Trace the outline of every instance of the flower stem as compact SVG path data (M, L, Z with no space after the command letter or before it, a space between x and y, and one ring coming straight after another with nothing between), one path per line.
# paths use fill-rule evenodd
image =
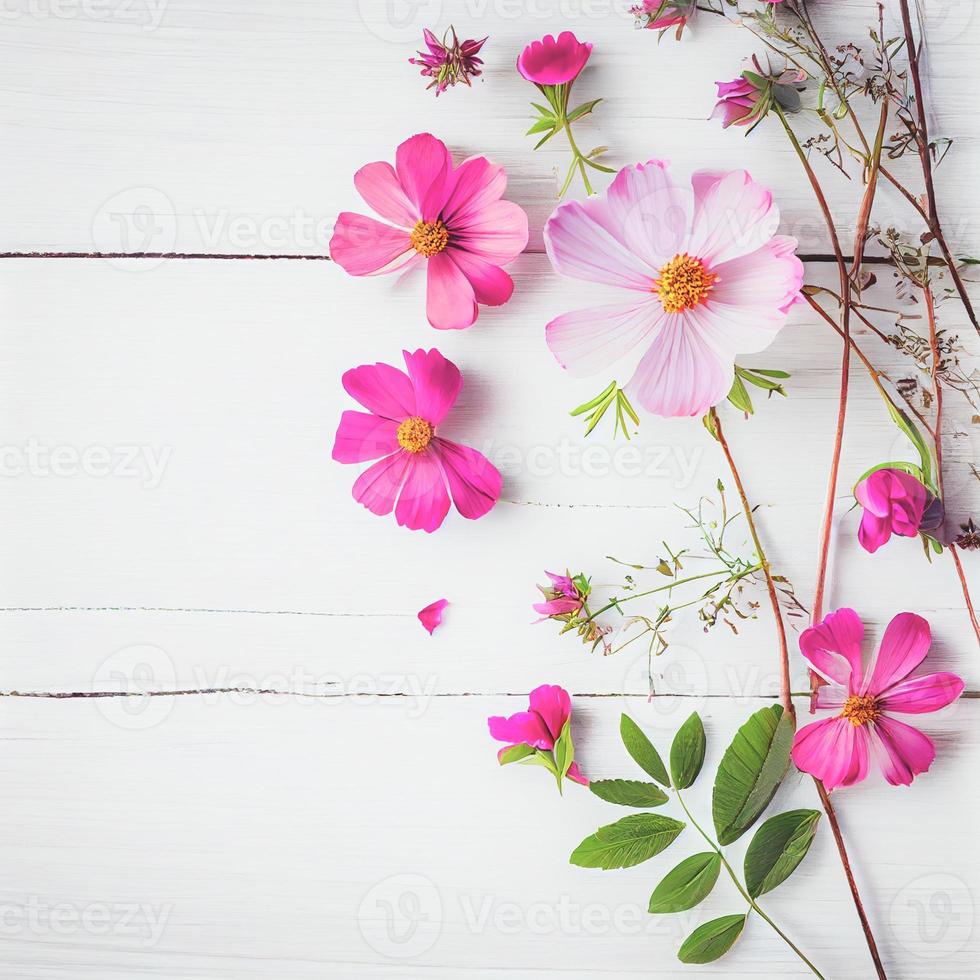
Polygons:
M824 980L823 976L816 967L799 948L775 923L762 909L749 894L725 856L719 845L702 829L689 810L679 790L674 790L679 803L693 826L720 858L721 862L738 891L748 904L751 910L755 911L781 938L820 980Z
M939 218L934 185L931 152L928 134L924 94L919 63L919 50L915 43L908 0L900 0L900 5L910 73L912 78L917 116L916 139L925 188L929 226L942 252L962 302L973 325L980 333L980 326L970 300L944 236Z
M824 193L804 151L778 103L775 108L791 143L809 180L824 218L832 243L839 274L842 309L842 331L844 339L836 430L820 539L818 565L812 615L813 621L819 621L822 616L834 507L847 406L850 354L850 325L851 295L850 282L838 236ZM855 262L859 253L855 241Z
M821 781L812 777L824 810L832 827L840 858L865 937L879 980L887 980L874 937L857 886L833 805L826 790ZM742 500L747 516L751 513L737 469L721 427L716 411L712 409L710 413ZM783 693L783 703L789 702L793 712L788 676L788 662L785 643L785 634L778 602L774 602L774 608L779 634L782 640L781 647L786 683ZM748 519L755 540L758 540L753 521L749 515ZM767 577L771 582L771 574L766 563Z
M775 618L780 656L780 695L784 710L795 717L795 710L790 693L791 689L787 641L776 589L770 566L760 539L744 487L722 427L721 420L713 407L709 413L719 442L727 461L737 489L756 552L766 579L767 589Z

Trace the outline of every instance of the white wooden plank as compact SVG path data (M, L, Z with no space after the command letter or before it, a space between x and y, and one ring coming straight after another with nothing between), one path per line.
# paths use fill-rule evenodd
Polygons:
M614 166L665 155L683 172L717 164L747 167L774 190L790 229L806 252L827 252L827 237L792 151L776 124L758 129L750 139L705 122L713 105L714 79L733 77L759 44L735 28L707 17L685 44L657 43L655 32L632 30L625 0L591 0L582 4L553 0L434 0L417 4L376 0L325 4L302 0L282 0L273 12L257 0L126 0L62 0L51 4L22 1L5 10L0 65L0 132L5 148L0 173L8 192L0 246L6 250L155 251L324 254L336 212L361 205L350 180L359 165L392 157L395 144L415 132L432 130L460 154L487 152L511 173L510 195L531 213L533 249L557 188L554 169L567 161L560 139L534 155L526 131L534 89L512 68L522 45L546 32L570 28L596 43L594 57L576 89L583 99L605 97L594 119L580 126L585 145L608 145ZM930 15L935 49L931 82L936 119L933 136L953 136L958 144L942 167L939 188L954 249L975 252L980 203L972 189L972 161L980 135L968 84L979 30L966 4L938 6ZM419 43L423 24L444 30L451 22L468 35L488 35L485 75L472 90L432 97L407 61ZM835 3L827 35L835 42L864 41L876 15L874 3ZM831 206L845 242L849 240L861 187L822 165ZM907 206L883 186L876 215L883 223L915 228ZM915 175L912 159L895 164L900 172Z
M7 423L0 497L11 558L2 570L2 607L19 611L60 607L149 607L153 611L5 612L2 619L5 690L100 690L116 651L147 643L167 656L151 685L163 690L242 686L321 691L343 688L363 673L438 692L528 689L543 654L573 690L635 693L646 689L645 653L640 645L601 665L570 637L559 639L549 625L530 628L533 584L555 566L586 570L601 590L622 582L624 573L603 556L655 565L665 539L675 548L697 544L679 505L691 506L728 473L717 449L697 421L646 419L628 450L606 428L588 439L564 411L607 381L570 382L542 344L542 324L560 310L597 301L594 291L555 278L542 255L519 262L517 298L509 315L491 313L463 337L410 326L420 296L350 280L325 266L174 263L140 276L99 262L12 263L1 282L8 304L0 372L0 405ZM486 451L506 469L505 502L476 524L453 518L434 536L411 533L363 511L349 496L357 468L333 464L328 455L337 418L349 403L338 382L343 369L417 344L437 344L460 364L469 384L449 430ZM729 429L774 562L809 603L836 398L839 340L803 308L759 363L791 370L790 398L767 404L747 423L730 414ZM927 564L915 542L896 541L873 557L856 544L857 514L847 512L847 486L873 463L909 454L856 365L829 604L856 604L877 632L896 612L911 607L932 620L940 658L978 688L976 649L949 559ZM695 616L678 624L672 656L656 669L661 689L722 693L773 693L775 680L771 624L766 611L738 637L705 639ZM977 435L966 400L948 397L947 469L954 519L975 511L978 484L969 471ZM161 475L94 475L69 461L63 471L28 460L31 441L47 450L101 447L119 464L132 446L163 467ZM454 603L444 633L430 639L413 618L419 608L443 594ZM977 589L975 556L964 555L969 575ZM264 610L316 614L262 617ZM734 542L750 555L743 528ZM958 313L950 303L943 314L956 324Z
M0 723L5 749L0 758L6 798L0 881L6 970L17 977L128 980L139 973L177 980L316 977L493 980L509 976L594 980L651 974L665 978L809 976L806 970L760 922L752 922L732 956L710 967L683 967L673 955L685 933L709 917L740 910L735 890L722 882L700 911L652 919L644 910L654 882L680 859L702 848L690 828L667 853L633 870L607 873L570 867L567 854L594 827L625 814L572 785L561 798L545 773L522 767L498 770L484 716L519 710L519 698L438 699L418 718L393 698L366 708L350 701L284 706L184 697L161 699L155 725L135 730L117 704L91 699L52 703L5 698ZM906 791L875 784L833 794L891 978L973 978L978 948L972 890L980 865L974 828L980 812L971 784L978 726L976 701L920 721L940 744L935 768ZM864 980L871 970L828 829L822 821L813 849L795 875L764 904L829 978ZM653 710L641 700L578 699L575 736L585 772L627 777L635 768L617 739L618 715L624 708L645 724ZM688 802L708 820L711 775L728 738L752 707L713 701L703 709L710 741L705 773ZM775 798L780 809L818 806L810 780L793 776ZM936 801L956 799L957 820L936 812ZM746 838L729 849L739 867Z

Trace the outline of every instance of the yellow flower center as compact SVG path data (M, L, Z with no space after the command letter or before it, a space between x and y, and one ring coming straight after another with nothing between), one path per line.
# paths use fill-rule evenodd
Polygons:
M841 717L846 718L854 727L859 727L869 722L876 720L880 713L877 701L872 695L854 695L847 698L842 709Z
M430 223L419 220L414 227L410 235L411 242L417 253L426 257L430 257L444 250L447 246L449 239L449 231L440 219Z
M403 420L397 430L397 440L401 447L410 452L416 454L421 452L429 445L434 433L434 428L429 422L418 416Z
M718 277L707 270L702 260L684 253L676 255L659 270L659 277L654 283L652 291L658 294L664 310L668 313L678 313L695 307L704 301Z

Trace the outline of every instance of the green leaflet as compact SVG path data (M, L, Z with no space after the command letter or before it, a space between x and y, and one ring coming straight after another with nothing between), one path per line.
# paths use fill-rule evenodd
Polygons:
M518 744L505 749L500 753L498 761L500 765L504 765L515 762L521 761L529 756L534 755L536 751L533 746L525 744Z
M691 909L702 901L712 890L718 878L721 867L721 858L715 851L696 854L687 858L666 875L657 886L651 896L648 909L649 913L673 913Z
M692 785L701 771L705 755L706 739L702 721L695 711L683 724L674 738L670 752L670 768L673 784L676 789L686 789Z
M685 824L672 818L656 814L638 813L625 817L613 824L599 828L596 832L583 840L570 856L570 863L581 867L609 869L632 867L645 861L667 848L684 829Z
M658 752L636 723L624 713L621 717L620 731L624 745L631 756L646 773L663 786L670 787L670 781L664 764Z
M667 802L668 798L666 793L653 783L635 780L611 779L591 782L589 788L593 794L610 803L639 808L657 807Z
M788 768L795 723L791 715L785 714L781 705L773 705L759 710L742 725L723 757L716 775L712 799L712 814L718 842L722 845L731 844L751 827L771 801Z
M820 814L817 810L800 809L779 814L765 821L755 833L746 853L744 863L745 882L747 890L752 897L756 898L774 889L790 876L806 855L813 840Z
M689 964L702 964L712 962L726 953L739 937L744 927L746 916L742 914L724 916L710 921L696 929L685 941L678 952L678 958L683 962Z

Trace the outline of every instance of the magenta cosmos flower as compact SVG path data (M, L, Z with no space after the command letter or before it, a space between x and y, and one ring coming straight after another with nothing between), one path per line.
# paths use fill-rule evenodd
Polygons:
M863 623L853 609L843 608L827 615L821 623L803 632L800 641L801 651L816 672L830 683L817 689L816 707L836 709L837 715L807 725L796 733L791 756L798 768L821 779L828 790L857 783L867 777L872 756L891 785L909 785L915 776L928 770L935 756L934 742L918 730L892 717L891 713L918 714L936 711L957 699L965 686L960 676L945 672L910 677L926 657L931 641L930 627L924 618L908 612L897 615L886 628L876 659L866 672L862 668Z
M770 192L753 181L745 171L694 173L690 192L673 184L665 162L655 160L622 169L605 194L560 205L545 225L544 237L548 255L558 273L627 290L624 302L566 313L547 324L545 340L558 362L575 376L587 376L602 372L642 344L646 349L625 390L648 411L659 416L695 416L726 398L734 379L734 356L764 350L785 324L789 308L799 299L804 267L794 254L796 239L774 235L780 218Z
M591 43L579 42L572 32L564 31L556 38L550 34L538 41L533 41L524 48L517 61L518 72L526 79L539 85L560 85L574 80L583 69L589 58L593 47Z
M355 173L354 184L365 201L392 226L349 211L339 214L329 248L331 257L351 275L362 276L405 270L424 264L427 271L427 318L438 329L463 329L477 319L478 305L502 305L511 297L514 282L500 267L514 260L526 247L528 235L527 216L518 205L501 199L506 187L506 173L482 156L469 158L455 168L446 145L430 134L418 134L397 148L395 167L385 162L370 163Z
M567 691L556 685L543 685L530 692L528 710L507 717L493 716L488 719L488 726L492 738L509 744L498 752L498 760L505 762L505 755L520 745L547 753L552 752L565 725L571 717L571 700ZM577 764L573 761L567 773L569 778L582 785L589 785L589 780L583 776Z
M757 107L763 91L746 78L741 77L729 82L716 82L718 101L710 118L722 118L723 129L733 125L747 125L758 117Z
M892 534L905 537L914 537L924 530L934 530L942 524L943 516L942 504L920 481L910 474L899 469L887 467L875 470L857 484L854 494L864 511L858 531L859 542L866 551L873 553L890 539Z
M551 581L551 587L538 586L546 601L534 604L532 608L545 619L558 616L563 616L576 613L582 609L588 592L581 589L569 575L560 575L546 571L545 573Z
M394 510L397 523L413 530L435 531L449 512L450 496L460 514L471 520L484 516L500 497L501 477L497 469L478 451L436 436L436 430L454 404L463 385L459 369L437 350L421 351L403 352L408 374L385 363L359 366L343 374L342 385L368 412L344 411L336 435L332 457L343 464L377 460L356 479L352 496L375 515L388 515Z

